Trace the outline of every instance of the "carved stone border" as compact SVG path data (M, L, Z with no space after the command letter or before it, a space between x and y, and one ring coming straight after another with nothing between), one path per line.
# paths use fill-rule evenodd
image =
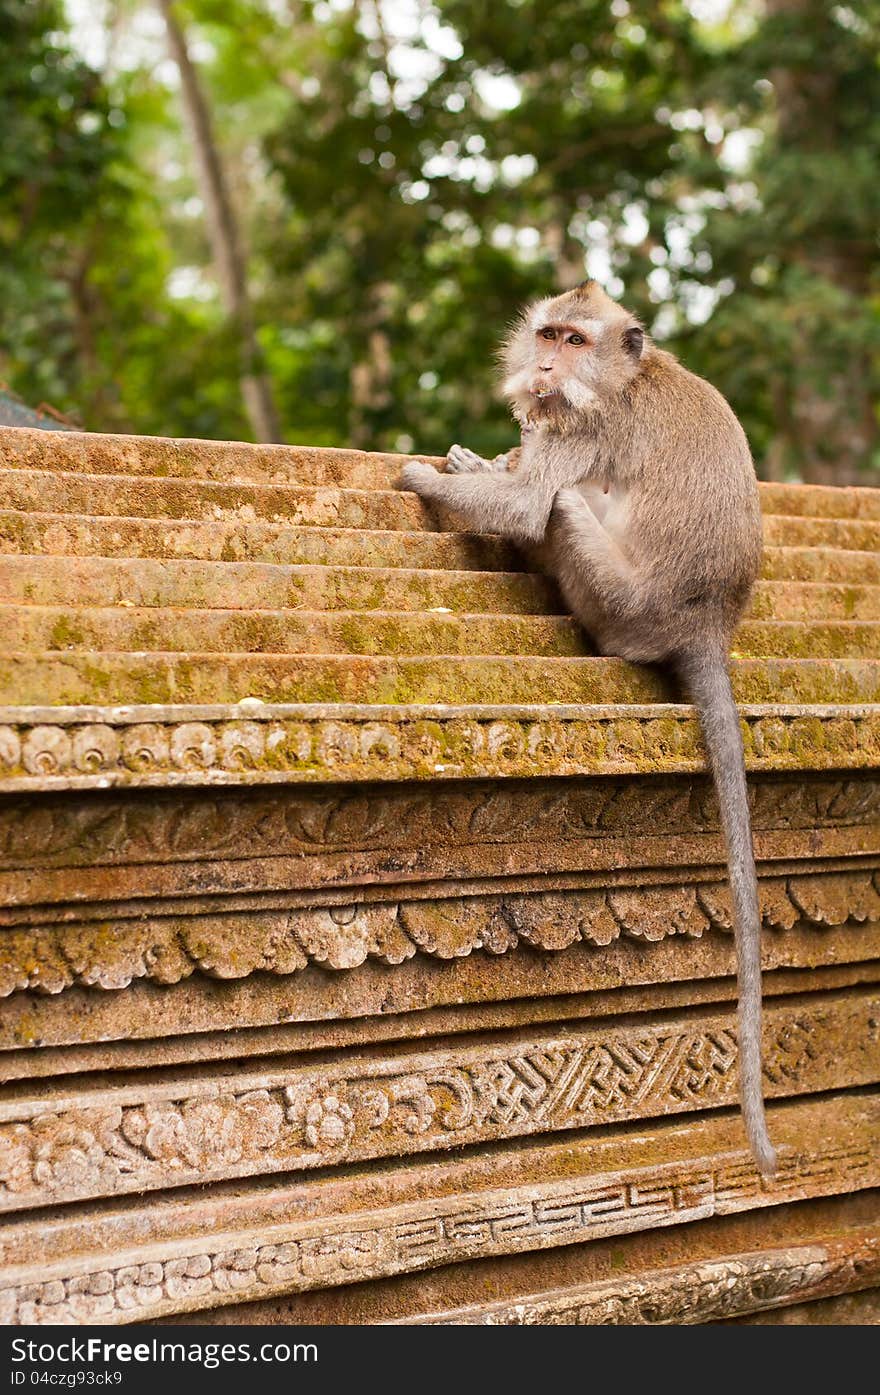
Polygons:
M78 1199L444 1149L467 1144L733 1105L737 1098L737 1053L733 1012L700 1012L629 1021L610 1020L554 1034L539 1029L499 1034L472 1045L468 1039L430 1051L390 1050L386 1053L235 1074L214 1068L193 1081L190 1072L171 1078L131 1077L130 1082L0 1102L0 1209L11 1210ZM880 992L871 987L841 994L814 994L802 1001L771 1000L765 1012L765 1090L772 1098L873 1083L880 1077Z
M880 1279L880 1225L853 1231L850 1235L819 1237L814 1243L702 1260L673 1268L647 1272L642 1276L593 1283L505 1302L477 1304L436 1315L412 1316L399 1320L411 1325L692 1325L711 1322L809 1299L827 1297L874 1286Z
M654 943L675 935L699 938L708 930L731 930L730 891L725 883L709 882L695 885L659 885L411 900L216 914L152 916L30 926L0 930L0 998L23 990L55 995L77 985L119 991L138 978L166 985L180 982L195 973L221 980L243 979L262 971L283 977L313 964L329 970L350 970L371 959L393 967L419 954L442 960L460 958L481 950L497 956L513 951L521 942L547 952L559 952L578 942L602 947L621 937ZM880 870L860 869L760 879L762 922L767 929L789 929L799 923L819 928L880 920Z
M365 781L667 772L704 769L702 745L692 708L682 705L483 707L336 705L270 705L249 699L231 707L0 708L0 790L107 788L120 785L223 785L290 781ZM880 705L803 706L755 705L741 708L747 762L752 770L865 768L880 764Z
M602 1152L580 1159L576 1177L541 1181L540 1162L524 1163L522 1181L502 1189L456 1192L318 1219L296 1219L296 1209L278 1204L278 1216L294 1216L277 1224L259 1221L235 1230L177 1238L172 1232L133 1248L127 1239L118 1260L113 1253L113 1220L96 1215L96 1250L20 1270L0 1270L0 1323L121 1323L402 1274L462 1261L569 1245L805 1199L866 1189L880 1184L877 1101L843 1099L823 1103L819 1121L815 1104L795 1105L772 1128L819 1140L809 1157L782 1141L778 1174L771 1185L761 1180L744 1148L729 1148L725 1121L703 1125L691 1159L662 1163L626 1160L629 1144L625 1138L614 1147L619 1160L607 1171ZM844 1145L823 1147L824 1135L847 1138ZM528 1167L540 1169L537 1181Z

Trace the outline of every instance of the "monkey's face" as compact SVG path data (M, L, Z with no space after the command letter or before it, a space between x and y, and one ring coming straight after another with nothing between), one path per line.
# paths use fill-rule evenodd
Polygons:
M502 351L506 372L503 389L520 421L544 421L564 429L582 416L601 409L603 399L633 376L641 356L643 335L634 318L591 282L573 292L536 303L527 310Z

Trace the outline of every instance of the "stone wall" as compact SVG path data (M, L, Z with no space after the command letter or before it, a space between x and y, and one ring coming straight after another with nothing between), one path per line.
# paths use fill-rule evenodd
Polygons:
M693 713L657 674L594 656L549 586L495 540L464 536L391 487L400 460L348 452L0 430L0 622L12 645L0 668L0 1307L5 1322L235 1321L581 1323L871 1319L880 1285L880 559L880 492L765 486L766 573L735 645L734 680L742 706L764 929L766 1091L780 1174L764 1183L751 1165L737 1109L733 953L722 841Z

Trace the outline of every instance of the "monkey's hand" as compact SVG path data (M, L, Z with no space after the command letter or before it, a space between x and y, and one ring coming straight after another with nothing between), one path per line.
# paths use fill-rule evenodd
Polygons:
M499 456L491 461L484 459L471 450L456 444L451 447L446 458L446 473L476 473L502 471L508 468L507 456Z
M437 492L436 487L440 479L440 474L433 465L423 461L412 461L403 467L399 479L399 486L402 490L415 492L423 497L430 497Z

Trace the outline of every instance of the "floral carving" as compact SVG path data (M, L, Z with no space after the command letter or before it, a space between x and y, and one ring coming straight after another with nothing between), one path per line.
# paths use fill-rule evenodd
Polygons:
M136 1098L137 1083L102 1087L103 1102L87 1108L61 1101L50 1112L42 1099L15 1099L12 1118L0 1124L0 1207L11 1209L229 1177L317 1166L324 1160L365 1159L710 1108L734 1103L737 1096L736 1048L731 1011L687 1017L577 1025L559 1033L503 1033L427 1051L402 1050L390 1058L362 1057L315 1065L280 1066L242 1080L235 1094L225 1089L227 1079L146 1083L146 1097ZM877 1081L876 1023L880 1007L876 993L865 988L812 1002L770 1000L766 1010L766 1076L768 1093L785 1096Z
M350 1140L354 1131L353 1112L350 1106L333 1094L328 1094L322 1098L311 1101L305 1110L303 1134L306 1142L314 1147L323 1145L332 1147L341 1146Z

